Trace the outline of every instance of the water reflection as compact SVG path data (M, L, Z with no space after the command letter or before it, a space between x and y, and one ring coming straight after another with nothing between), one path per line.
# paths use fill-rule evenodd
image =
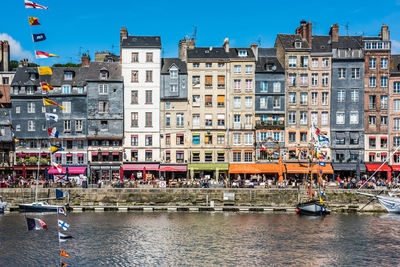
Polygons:
M344 215L333 215L322 218L301 217L293 214L237 213L169 213L165 212L153 213L105 213L80 213L70 214L66 219L71 225L69 233L76 238L61 245L71 256L69 263L73 266L131 266L135 265L182 266L210 266L214 265L235 266L276 265L314 265L318 266L335 265L391 265L397 263L400 238L397 233L398 217L391 217ZM58 260L57 223L57 215L37 215L49 224L49 231L27 232L24 216L17 214L0 216L0 266L40 266L57 265Z

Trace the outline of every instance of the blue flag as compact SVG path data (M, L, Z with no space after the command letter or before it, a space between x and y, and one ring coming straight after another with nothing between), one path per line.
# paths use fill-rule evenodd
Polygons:
M38 42L46 40L46 37L44 33L39 33L41 34L32 34L33 40L33 42Z
M323 162L319 162L319 165L323 167L325 167L327 165Z
M67 194L62 191L58 189L55 189L56 193L56 199L63 198L67 196Z

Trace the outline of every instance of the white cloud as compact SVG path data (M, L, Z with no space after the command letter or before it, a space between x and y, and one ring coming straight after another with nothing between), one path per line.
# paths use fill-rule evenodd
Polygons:
M392 54L400 54L400 42L395 40L391 40L392 50Z
M28 61L33 61L34 57L32 53L31 52L26 50L22 47L20 42L11 37L9 34L5 33L0 33L0 40L2 40L2 41L6 40L8 41L10 46L11 58L20 60L19 59L27 58L30 60Z

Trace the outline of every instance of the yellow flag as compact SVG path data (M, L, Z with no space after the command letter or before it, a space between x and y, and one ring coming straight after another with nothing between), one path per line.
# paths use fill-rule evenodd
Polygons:
M16 138L14 138L15 143L16 142L19 142L20 140Z
M38 67L39 71L39 75L52 75L52 71L50 67Z
M66 108L58 104L54 101L47 98L43 98L43 104L46 106L51 105L55 105L63 109L64 110L66 110Z

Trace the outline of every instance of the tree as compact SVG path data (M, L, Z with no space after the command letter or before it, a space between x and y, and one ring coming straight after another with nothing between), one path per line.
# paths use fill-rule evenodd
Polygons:
M14 69L18 68L18 61L15 60L11 60L10 63L10 69Z

